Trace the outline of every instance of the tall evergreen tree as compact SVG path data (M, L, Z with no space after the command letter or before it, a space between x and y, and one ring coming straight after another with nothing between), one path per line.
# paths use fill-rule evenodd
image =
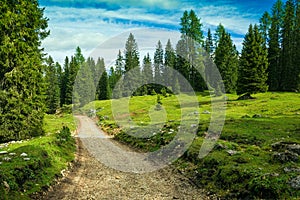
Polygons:
M205 85L204 81L199 72L200 70L204 71L204 69L195 69L199 68L196 64L200 58L202 54L200 48L203 47L203 37L202 24L197 16L193 10L189 12L185 11L181 20L181 39L178 43L176 47L176 52L178 56L177 59L176 67L181 74L187 79L195 90L200 91L204 89Z
M47 113L52 114L54 114L58 108L60 104L60 92L59 87L58 72L58 68L56 67L61 67L54 63L53 59L50 55L46 60L47 67L46 70L45 78L46 90L46 101Z
M153 84L152 84L154 80L153 73L152 64L151 59L149 54L148 52L146 56L144 56L143 63L142 74L142 78L147 84L148 85L144 85L143 88L141 88L142 95L146 95L151 93L152 89L154 89Z
M99 82L97 90L97 94L98 98L96 99L101 100L106 100L111 98L111 91L109 85L108 75L106 71L105 70L102 74L100 79Z
M221 23L217 26L214 36L214 41L215 45L213 46L217 47L220 39L223 33L226 32L225 28Z
M207 37L204 44L204 49L208 55L212 56L214 49L213 42L212 33L211 35L211 31L212 30L208 29Z
M268 40L269 31L271 23L271 17L269 13L267 12L265 12L261 18L260 21L259 29L262 35L266 45L268 44L268 42L269 38Z
M60 106L64 106L62 105L66 104L66 97L67 91L71 90L67 87L72 87L69 84L70 76L69 63L69 59L70 58L66 57L64 63L64 72L62 74L61 84L60 91Z
M170 88L174 89L175 82L173 71L175 69L176 55L174 48L172 46L170 39L167 42L165 49L164 60L164 69L163 73L165 84L168 87L172 87Z
M292 0L288 0L286 3L283 23L282 36L282 60L281 58L282 64L281 63L282 68L281 72L282 74L282 78L280 84L280 90L287 91L292 91L296 90L297 86L296 85L296 80L294 66L293 60L294 52L293 53L294 47L294 30L295 8L294 1Z
M259 92L263 92L267 91L268 87L266 83L267 79L267 69L268 65L267 52L265 46L263 37L259 31L257 25L251 26L250 24L248 32L245 36L243 43L242 54L241 53L239 73L237 88L237 95L246 94L251 94Z
M224 83L226 93L233 93L236 91L236 87L238 75L238 58L235 47L232 42L230 34L226 32L223 32L219 40L219 42L215 52L215 63L220 73Z
M164 52L163 51L162 45L160 41L158 41L155 52L154 53L154 79L156 83L158 82L163 83L163 80L166 78L162 76L162 73L164 69L163 64L164 64L163 61L164 58L163 57ZM156 85L155 91L158 92L161 90L162 86L160 85Z
M296 12L295 27L294 32L295 39L294 53L293 57L294 57L295 76L296 80L296 90L300 91L300 58L299 54L300 50L300 0L297 0L296 3Z
M47 23L48 19L43 16L44 9L40 8L37 0L26 1L22 0L16 1L2 0L0 8L1 12L0 17L0 103L0 142L12 139L21 139L43 134L43 118L44 114L43 85L42 49L40 48L41 40L45 39L50 34L47 30Z
M133 95L137 95L137 91L135 91L136 87L140 84L139 83L141 77L140 72L139 61L139 57L138 46L134 37L132 33L130 33L125 45L125 71L126 73L124 77L124 95L128 96ZM131 70L134 69L135 67L135 70Z
M281 64L282 64L280 60L281 50L281 39L282 41L281 32L282 27L283 11L283 4L282 0L277 0L275 4L274 4L272 8L271 19L271 24L269 32L268 54L269 65L268 72L268 80L269 90L273 91L278 90L279 90L279 85L281 81Z

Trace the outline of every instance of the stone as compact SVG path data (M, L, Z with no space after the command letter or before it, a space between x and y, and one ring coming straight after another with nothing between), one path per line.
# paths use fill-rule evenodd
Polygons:
M295 153L288 151L284 151L286 152L277 152L273 154L273 157L274 159L279 161L283 163L291 161L295 161L294 162L299 160L299 155Z
M17 154L15 153L9 153L9 156L15 156Z
M25 157L29 155L23 152L24 153L20 154L21 157Z
M254 118L262 118L262 115L258 114L255 114L251 117Z
M298 176L297 177L292 179L289 183L292 188L296 189L300 189L300 175Z
M286 149L287 147L287 151L288 150L295 153L300 154L300 145L298 144L289 144L291 145L287 145Z
M232 150L227 150L227 153L231 156L237 154L239 152Z
M5 181L3 181L3 183L4 187L8 190L10 190L10 188L9 184Z
M24 158L23 157L24 161L29 161L31 159L29 158Z
M300 168L291 168L285 167L284 170L286 172L300 172Z
M3 155L9 153L6 151L0 151L0 155Z
M9 157L4 157L3 160L9 162L7 161L11 161L11 158Z
M210 114L210 112L206 110L202 112L204 113L202 114Z

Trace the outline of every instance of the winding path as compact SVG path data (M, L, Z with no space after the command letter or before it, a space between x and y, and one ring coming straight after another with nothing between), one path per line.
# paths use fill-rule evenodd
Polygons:
M135 168L140 172L154 164L147 161L139 163L143 157L143 155L132 151L127 147L118 143L113 140L97 127L95 123L90 118L83 116L78 116L80 123L78 134L78 145L77 160L75 168L59 183L52 188L47 194L44 199L73 199L123 199L190 199L210 199L205 196L203 191L190 183L188 179L183 176L170 166L152 172L144 173L126 172ZM121 163L129 163L126 168L119 163ZM126 154L122 155L123 152L127 152ZM117 170L119 168L122 170Z

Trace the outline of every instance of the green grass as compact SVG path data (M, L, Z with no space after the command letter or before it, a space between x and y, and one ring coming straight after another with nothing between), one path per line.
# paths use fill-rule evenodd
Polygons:
M9 146L2 149L11 153L15 153L15 156L4 155L0 156L0 160L2 163L0 166L0 199L30 199L30 195L31 195L44 189L51 185L56 178L61 176L60 172L67 167L67 163L74 159L75 145L75 140L70 136L70 132L67 128L62 130L62 126L68 126L72 130L76 129L71 115L65 115L58 117L59 116L45 115L45 127L47 135L45 136L39 137L20 143L10 144ZM30 160L26 161L19 155L23 153L27 153ZM12 161L2 161L3 158L8 156L11 157ZM9 188L4 185L4 182L8 184Z
M201 187L213 192L226 199L242 198L295 199L300 196L300 191L292 188L287 182L298 175L294 172L284 172L285 167L300 167L300 163L291 161L282 163L273 158L274 151L271 146L274 142L285 141L300 144L300 95L296 93L266 93L254 95L255 99L240 101L236 100L238 96L234 95L227 95L226 121L221 135L214 149L203 159L198 158L199 151L209 124L211 115L201 113L205 111L211 111L211 99L207 92L198 94L199 109L200 119L197 136L188 150L174 165ZM116 135L116 139L144 151L154 151L167 144L173 139L177 132L182 112L194 112L195 98L189 95L180 95L186 101L180 102L174 95L162 99L163 113L159 115L166 114L165 123L156 125L162 127L155 134L148 133L146 128L142 133L149 138L137 138L127 134L128 126L121 129L114 119L111 109L111 101L96 101L84 107L81 111L87 113L90 108L96 108L99 119L99 124L108 132ZM155 122L153 108L156 104L156 96L145 96L143 97L132 97L129 101L129 113L122 109L117 109L121 117L117 119L126 125L131 123L128 117L139 126L147 125ZM234 155L229 155L228 150L233 150L239 152ZM120 103L125 103L124 99L120 99ZM169 134L172 128L174 133ZM213 101L219 100L215 97Z

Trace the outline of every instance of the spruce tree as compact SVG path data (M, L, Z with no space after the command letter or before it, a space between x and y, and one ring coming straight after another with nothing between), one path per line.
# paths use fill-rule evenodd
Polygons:
M230 34L226 32L223 32L219 40L218 45L215 52L215 63L221 75L225 88L226 93L233 93L236 91L236 87L238 75L237 73L238 67L238 58L235 47L232 42Z
M240 60L239 77L238 75L237 93L238 95L245 94L249 95L254 93L263 92L267 91L268 87L266 83L267 79L267 69L268 65L267 52L265 46L263 37L259 31L257 25L250 25L247 33L244 38L242 52Z
M268 80L269 90L274 91L279 90L279 85L281 82L281 72L282 74L281 68L281 64L282 64L280 60L281 52L281 39L282 41L281 32L282 27L283 11L283 3L281 0L277 0L277 2L273 5L272 9L271 18L271 23L269 32L268 53L269 68L268 69Z
M261 18L260 21L259 29L262 35L266 45L268 44L269 37L267 36L269 36L269 32L271 21L271 17L269 13L267 12L265 12Z
M111 94L110 90L111 92L109 85L108 75L106 71L105 70L102 74L100 79L99 82L97 90L97 94L98 100L107 100L111 98Z
M0 29L0 117L0 142L12 139L22 139L43 134L43 121L44 111L43 88L44 84L43 77L42 57L41 40L45 39L49 34L47 30L47 23L48 19L43 16L44 9L40 8L37 0L26 1L24 0L15 1L7 0L1 0Z
M170 39L169 39L167 43L165 48L164 61L164 70L162 74L163 74L164 80L166 82L164 82L167 87L170 87L174 89L175 82L174 79L174 74L172 73L175 68L176 56L175 50L173 48Z
M295 27L295 34L294 32L295 39L294 53L293 57L294 59L295 75L296 83L296 89L299 93L300 89L300 58L299 54L300 50L300 0L297 0L296 6L296 10Z
M154 53L154 77L155 83L163 83L163 80L166 78L162 76L162 73L164 69L163 64L163 54L164 54L161 42L159 41L158 41L155 52ZM155 87L156 92L159 92L161 90L162 86L163 85L156 85L156 89Z
M46 101L47 113L52 114L54 114L59 107L60 103L60 92L59 87L58 72L58 68L56 67L60 67L55 64L52 57L50 55L46 60L46 72L45 76L46 92Z
M292 0L288 0L285 5L284 18L283 17L282 39L282 52L281 56L282 56L281 62L282 61L281 65L282 69L281 71L282 75L280 84L279 89L283 91L293 91L297 89L296 83L295 72L293 60L294 52L294 30L295 8L294 1Z
M211 31L212 30L208 29L207 37L204 44L204 49L208 55L212 56L214 49L213 42L212 33L211 35Z
M130 33L125 45L125 66L124 87L124 91L123 91L125 96L138 95L138 92L134 90L138 87L141 76L140 74L139 59L138 45L132 33Z
M69 59L70 58L66 57L64 63L64 72L62 74L60 90L60 105L61 107L66 104L66 97L67 91L71 90L67 87L72 87L69 84L70 76L69 63Z

